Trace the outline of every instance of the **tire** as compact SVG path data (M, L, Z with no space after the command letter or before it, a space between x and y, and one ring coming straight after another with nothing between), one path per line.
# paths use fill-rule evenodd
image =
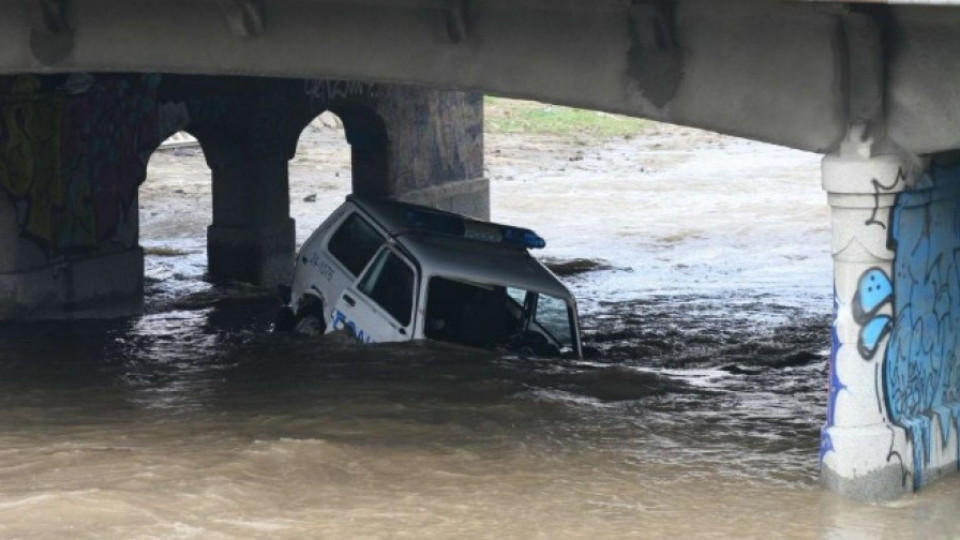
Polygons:
M308 314L300 318L295 325L294 330L297 334L306 335L322 335L325 330L325 325L320 317Z
M293 329L296 333L304 335L320 335L324 334L326 327L324 317L323 302L314 296L307 296L301 308L300 312L294 319Z

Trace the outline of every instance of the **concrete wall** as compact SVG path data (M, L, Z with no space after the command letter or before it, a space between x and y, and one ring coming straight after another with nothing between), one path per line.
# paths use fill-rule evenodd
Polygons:
M390 134L390 195L398 199L452 211L484 219L490 219L489 181L483 177L483 103L481 94L430 90L394 86L386 89L378 108L385 120Z
M31 240L46 257L54 259L95 250L99 252L128 249L137 242L136 213L130 211L135 200L136 188L144 179L149 156L169 132L164 128L163 109L156 106L156 94L160 76L105 76L73 75L57 77L20 76L0 79L0 185L12 199L23 236Z
M139 247L136 188L145 179L147 158L165 137L163 111L155 106L158 76L95 76L79 75L47 77L25 76L0 78L0 252L0 319L66 318L129 312L138 309L142 292L142 252Z

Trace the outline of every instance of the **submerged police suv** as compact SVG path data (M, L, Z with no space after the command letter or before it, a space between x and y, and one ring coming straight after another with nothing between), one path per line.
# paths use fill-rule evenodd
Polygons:
M368 199L351 195L305 242L296 260L292 284L281 291L285 304L277 319L276 329L313 333L347 330L363 343L394 342L426 338L470 346L505 349L536 356L582 356L576 303L570 292L552 273L528 253L528 248L543 248L546 241L528 229L480 221L426 207L380 199Z

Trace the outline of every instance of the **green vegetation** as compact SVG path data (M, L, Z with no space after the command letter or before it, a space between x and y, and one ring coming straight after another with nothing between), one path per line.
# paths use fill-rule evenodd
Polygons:
M640 133L649 126L649 121L601 112L540 103L486 96L484 104L485 126L488 133L546 134L557 135L579 135L603 137L630 137Z

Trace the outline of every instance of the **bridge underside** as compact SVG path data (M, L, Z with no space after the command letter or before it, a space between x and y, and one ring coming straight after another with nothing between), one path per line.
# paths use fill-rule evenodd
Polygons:
M699 127L825 154L823 182L834 210L835 305L829 408L821 446L824 483L844 493L872 500L915 489L959 465L960 447L960 168L955 151L960 143L960 7L762 0L363 0L218 1L40 0L0 5L0 146L0 203L8 209L0 213L0 318L28 319L126 312L136 307L142 285L142 254L137 246L136 188L144 177L146 158L167 134L186 128L201 141L214 181L213 223L208 231L212 275L269 284L281 280L293 250L286 171L300 128L324 109L342 116L353 153L354 190L410 198L484 216L489 201L482 177L481 92L567 104ZM405 83L452 90L411 89Z
M115 71L325 77L452 88L587 107L699 127L816 152L837 151L851 124L882 121L887 141L908 152L920 154L960 147L960 93L953 82L960 79L960 9L919 5L879 6L858 4L854 7L823 2L740 0L621 1L617 0L404 0L178 1L87 0L80 1L0 2L0 73L87 71Z

